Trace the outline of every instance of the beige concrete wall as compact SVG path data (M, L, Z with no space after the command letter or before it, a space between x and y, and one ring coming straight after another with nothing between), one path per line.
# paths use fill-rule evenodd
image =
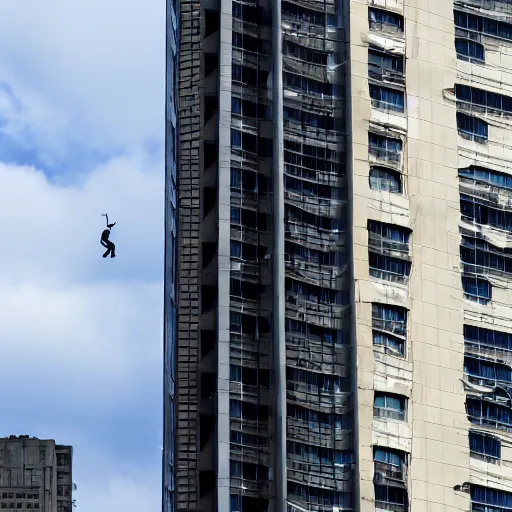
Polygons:
M408 0L392 3L405 17L405 37L402 41L369 33L368 22L368 4L381 6L384 0L350 1L351 28L352 101L354 234L357 370L359 418L360 501L358 509L363 512L375 509L373 479L373 445L402 449L411 454L408 486L411 510L415 512L469 510L468 494L456 493L453 487L469 480L468 422L465 412L465 396L463 386L463 305L459 259L459 204L457 142L455 104L445 97L444 90L453 87L456 80L456 58L454 44L453 3L441 0ZM369 277L367 218L409 227L413 231L411 240L412 270L408 285L395 284ZM368 84L367 53L368 42L387 48L402 48L405 42L406 64L406 114L388 114L371 107ZM403 196L373 190L369 188L368 131L370 123L391 127L404 134L404 164L405 192ZM405 360L381 353L372 346L372 302L384 302L409 308L407 351ZM374 390L398 393L409 398L407 422L373 419Z

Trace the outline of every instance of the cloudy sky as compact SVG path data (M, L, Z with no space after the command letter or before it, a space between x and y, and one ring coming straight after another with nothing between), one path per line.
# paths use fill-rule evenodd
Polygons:
M163 173L165 21L164 0L0 0L0 246L0 324L2 404L0 435L26 434L74 445L74 479L78 487L75 496L80 512L125 512L158 511L160 506L163 217ZM117 247L117 258L103 260L99 238L105 222L104 211L117 223L111 236Z

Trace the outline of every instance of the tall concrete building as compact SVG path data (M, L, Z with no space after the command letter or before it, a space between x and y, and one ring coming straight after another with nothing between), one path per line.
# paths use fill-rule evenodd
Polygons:
M166 254L164 511L233 512L444 511L502 512L512 510L512 6L511 0L183 0L168 4Z
M72 512L74 505L72 494L74 485L72 479L72 446L57 445L54 440L42 440L24 435L12 436L0 439L0 509L21 510L32 510L42 512Z

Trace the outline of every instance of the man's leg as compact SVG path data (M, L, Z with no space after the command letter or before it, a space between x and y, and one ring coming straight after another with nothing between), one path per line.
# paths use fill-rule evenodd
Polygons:
M111 249L109 245L102 240L101 239L100 244L108 249L107 250L103 255L103 258L106 258L111 251Z
M115 256L115 244L111 242L110 241L109 248L110 252L111 250L111 258L114 258Z

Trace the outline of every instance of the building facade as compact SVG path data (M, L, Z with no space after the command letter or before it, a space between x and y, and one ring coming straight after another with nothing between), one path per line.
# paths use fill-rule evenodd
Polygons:
M72 478L72 446L57 445L54 440L40 440L36 438L27 436L11 436L0 440L0 508L14 510L31 510L43 512L71 512L75 506L72 495L74 486Z
M168 7L168 42L166 231L166 349L164 473L164 511L237 512L270 511L449 511L500 512L512 509L512 293L512 70L512 2L505 0L281 0L184 0Z

